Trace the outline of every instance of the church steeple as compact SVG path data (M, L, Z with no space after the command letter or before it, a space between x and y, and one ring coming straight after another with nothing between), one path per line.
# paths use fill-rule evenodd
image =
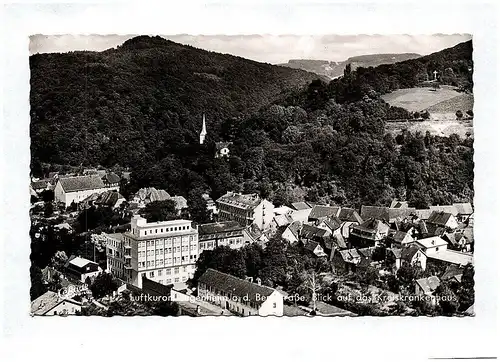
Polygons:
M203 144L207 133L206 128L205 118L205 114L203 114L203 118L202 129L200 133L200 144Z

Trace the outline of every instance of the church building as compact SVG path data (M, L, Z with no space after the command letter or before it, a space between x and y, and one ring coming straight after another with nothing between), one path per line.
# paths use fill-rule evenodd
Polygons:
M207 133L206 129L205 116L203 113L203 120L202 129L200 133L200 144L201 146L204 142Z

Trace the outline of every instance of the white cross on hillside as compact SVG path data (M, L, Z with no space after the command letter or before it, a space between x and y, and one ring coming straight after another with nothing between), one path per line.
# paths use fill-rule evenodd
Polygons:
M436 70L433 72L434 76L434 80L437 80L437 73L438 73Z

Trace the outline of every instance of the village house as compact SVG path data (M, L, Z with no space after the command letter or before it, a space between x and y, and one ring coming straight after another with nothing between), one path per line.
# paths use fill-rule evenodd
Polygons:
M449 232L445 233L442 237L444 240L448 242L448 249L450 249L463 252L470 252L471 250L471 241L467 238L463 232L455 231L457 232Z
M290 215L288 214L279 214L281 215L276 215L274 216L270 226L272 230L276 230L279 228L286 226L290 224L294 221Z
M221 222L198 225L199 240L199 251L200 253L205 250L212 250L219 246L227 246L233 249L238 249L247 244L244 241L243 233L244 227L235 221L225 221Z
M333 260L333 266L336 272L340 273L344 273L355 272L358 265L361 261L361 257L357 250L353 248L354 249L336 250L334 251Z
M337 217L341 222L341 233L343 238L345 239L349 238L351 228L356 225L360 225L363 221L363 220L355 209L342 207Z
M329 231L312 225L304 224L301 229L299 234L300 236L300 240L304 243L311 241L320 241L324 240L330 236L331 234Z
M119 187L120 181L121 180L119 176L116 173L112 172L107 172L102 178L103 181L106 187Z
M406 231L402 231L391 229L389 229L386 241L386 244L390 247L404 247L408 245L414 241L413 234L414 228L410 228Z
M270 202L259 197L258 194L243 194L231 192L230 191L216 200L218 211L219 209L219 221L225 221L234 220L244 226L248 226L254 224L263 231L267 230L270 228L272 220L274 216L274 205Z
M382 221L377 219L369 219L358 225L352 226L350 233L350 239L353 245L358 247L373 246L382 242L386 238L389 231L389 225Z
M83 210L88 208L92 206L101 207L110 207L113 209L120 207L121 204L126 201L124 197L116 190L109 190L102 193L95 193L91 195L82 201L79 205L79 209Z
M441 283L440 279L436 276L431 276L427 278L422 278L415 281L415 295L422 295L430 297L434 297L434 293ZM432 304L436 304L435 298L432 298L431 301Z
M58 293L52 291L48 291L31 302L31 310L30 314L33 316L49 316L60 315L58 316L74 315L80 313L83 304L72 299L66 298L61 297Z
M416 208L406 208L398 207L394 208L373 206L366 206L361 206L361 211L360 215L363 220L366 220L371 218L383 221L390 224L398 220L404 220L409 218L415 212Z
M433 211L429 217L426 222L427 226L432 226L436 228L440 227L446 230L454 230L458 228L458 222L456 218L450 213L445 212L441 211Z
M210 194L204 193L206 194L202 194L202 199L206 202L207 206L207 210L209 213L212 220L215 214L216 216L217 214L218 213L216 205L214 201L209 195Z
M244 228L243 233L243 241L245 244L258 243L259 245L264 247L267 242L269 241L268 233L262 231L257 225L253 224L250 225Z
M292 206L294 210L291 214L292 219L295 221L299 221L303 223L308 222L309 216L312 210L312 206L305 202L295 202L297 203L292 203Z
M142 188L137 191L134 195L131 200L131 204L139 208L143 208L144 207L151 202L158 201L162 201L169 200L171 196L164 190L151 187L149 188Z
M309 252L313 254L317 257L327 257L328 255L326 254L324 249L319 242L315 241L309 241L304 244L304 249Z
M235 314L243 316L283 316L283 294L272 288L260 284L260 280L254 283L248 280L244 280L209 268L199 279L198 284L198 297L202 300L219 306L224 309L228 310Z
M435 236L427 238L423 239L415 240L414 244L421 248L424 253L428 256L447 249L448 244L445 240L440 237Z
M467 221L469 217L473 214L473 209L471 203L454 203L451 205L442 205L430 206L430 210L433 211L447 213L452 214L456 218L458 222L463 222Z
M341 236L342 234L341 230L342 222L338 217L334 216L331 216L324 218L321 220L316 222L315 225L317 227L326 230L332 235L337 235Z
M84 258L72 256L68 260L65 265L65 274L69 277L73 278L83 283L88 279L86 278L93 279L103 271L99 265L94 262Z
M62 203L68 208L73 203L78 204L94 193L100 193L111 190L119 191L119 186L106 186L100 177L91 175L89 176L61 177L58 180L54 190L55 201Z
M322 221L328 217L337 216L340 211L341 207L337 206L315 205L312 209L309 215L308 220L310 222L318 222Z
M425 254L421 251L419 247L415 246L408 246L410 247L396 248L388 248L386 251L386 265L391 268L395 271L399 270L404 263L406 263L409 265L416 265L420 266L422 270L426 270L426 264L427 258Z
M229 148L232 144L232 142L216 142L215 145L215 158L225 158L229 157L230 150L229 149Z
M300 230L302 226L300 222L296 221L293 222L286 226L285 230L282 232L281 237L282 239L286 240L291 244L293 244L299 241L300 235Z

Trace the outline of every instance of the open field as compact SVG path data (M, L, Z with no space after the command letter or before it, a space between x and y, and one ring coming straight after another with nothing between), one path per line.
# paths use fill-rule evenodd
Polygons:
M440 89L434 90L430 88L423 88L421 87L405 89L400 89L388 94L383 95L382 99L391 105L407 109L409 111L413 112L418 111L422 111L440 103L451 99L461 95L462 94L449 87L442 86Z
M447 121L430 121L390 122L386 123L386 132L390 133L394 135L399 134L404 128L413 133L420 132L424 135L428 130L432 135L445 136L449 136L454 133L458 135L462 138L466 137L468 132L473 136L473 125L472 121L459 121L455 120Z
M468 110L472 110L474 103L474 98L472 94L461 93L455 97L446 100L438 103L426 109L431 113L456 113L457 110L460 110L465 113Z

